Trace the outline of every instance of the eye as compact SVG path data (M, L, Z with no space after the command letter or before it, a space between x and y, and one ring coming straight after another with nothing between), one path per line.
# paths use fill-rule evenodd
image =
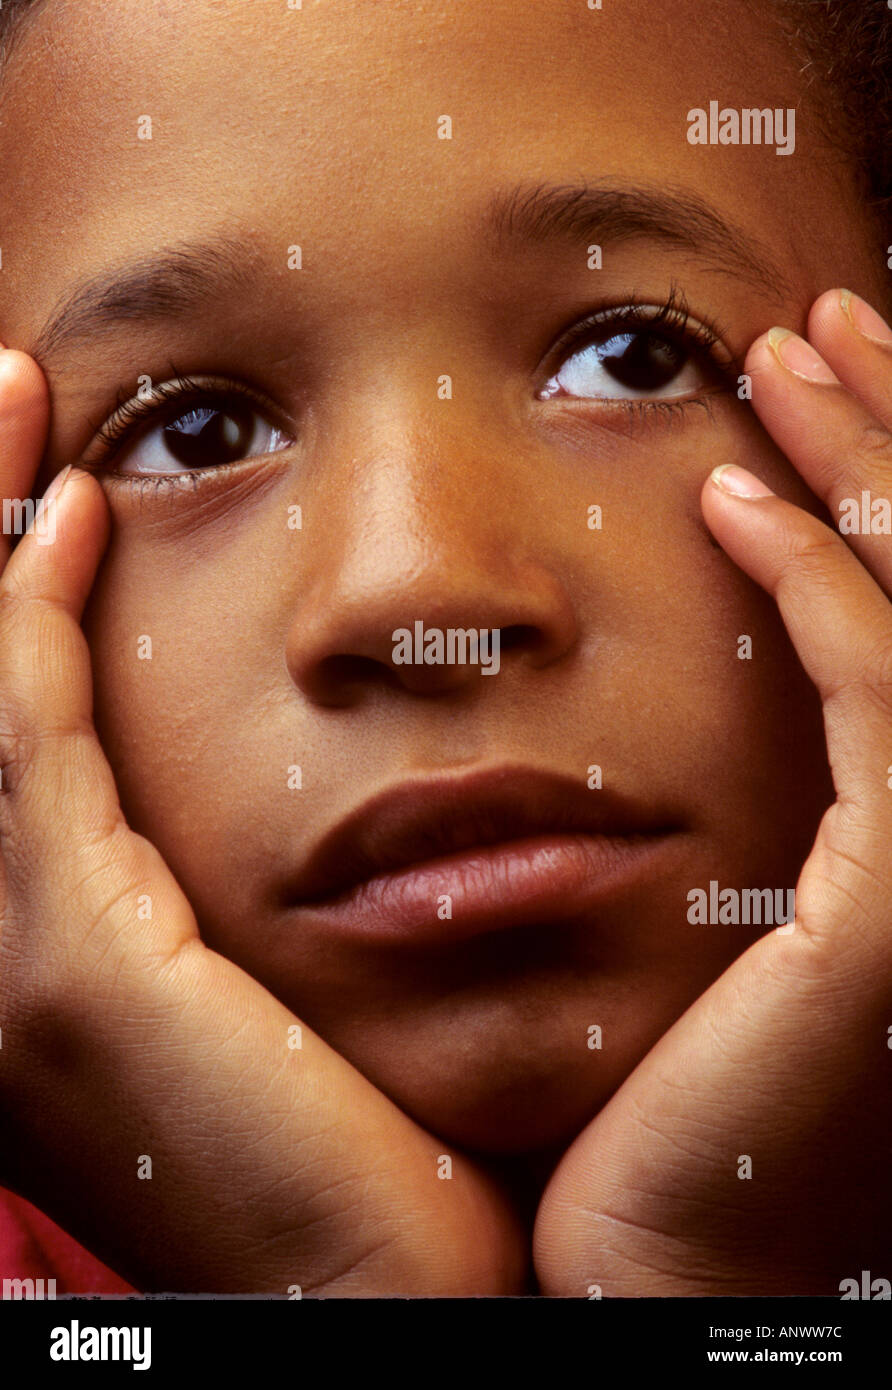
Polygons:
M147 399L136 398L121 405L98 433L99 458L87 460L111 468L117 475L178 475L221 467L241 460L278 451L293 444L293 438L271 418L274 412L241 386L205 385L185 377L153 387Z
M589 398L636 399L651 395L674 396L687 394L704 384L702 372L682 347L653 332L637 329L630 331L605 333L601 339L572 354L546 385L542 393L543 399L559 394Z
M686 310L673 300L661 306L628 305L598 313L574 326L557 344L551 359L560 363L538 394L540 400L563 396L620 401L663 400L693 396L726 375L729 365L719 362L714 352L719 336L708 326L694 324Z
M246 403L232 401L197 405L175 416L166 423L148 431L118 458L117 470L122 473L166 473L215 467L257 455L272 452L282 446L282 436L274 426L262 420L256 410Z

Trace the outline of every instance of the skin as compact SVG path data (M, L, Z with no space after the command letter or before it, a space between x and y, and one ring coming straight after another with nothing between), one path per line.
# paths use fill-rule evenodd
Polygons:
M85 462L63 494L53 546L23 540L2 576L4 758L23 773L6 798L7 908L1 938L4 1013L20 1025L4 1085L19 1118L19 1143L1 1175L145 1286L283 1289L289 1282L341 1292L511 1292L527 1287L531 1221L491 1179L530 1174L535 1203L556 1160L534 1231L535 1274L544 1292L581 1294L598 1273L606 1291L827 1291L863 1253L869 1220L843 1203L827 1249L809 1238L786 1264L769 1238L820 1130L822 1081L849 1095L854 1074L881 1085L882 894L861 881L886 883L884 701L850 681L852 705L825 732L821 708L851 650L882 654L888 580L873 540L847 544L823 525L842 498L888 474L889 348L860 339L830 286L848 285L881 308L888 291L879 230L860 209L849 165L821 135L792 56L758 12L733 15L741 43L726 51L721 7L691 2L672 26L630 1L608 17L562 6L398 7L348 18L336 7L252 13L198 4L148 25L144 8L57 4L40 14L6 70L0 155L12 194L2 230L0 401L5 496L35 494L68 461ZM595 760L615 790L671 814L681 833L670 870L573 928L401 953L330 943L309 912L283 909L282 888L329 828L373 793L415 774L519 763L582 778ZM692 187L774 255L785 286L761 289L652 238L609 245L595 284L581 239L487 252L474 221L494 189L525 179L565 182L580 176ZM634 288L643 303L662 304L674 281L754 381L751 406L729 388L673 412L634 413L600 400L536 400L544 355L568 324ZM152 493L97 466L94 429L142 372L160 380L182 371L235 376L263 389L295 429L294 445L188 487ZM35 364L28 354L59 297L109 264L221 228L245 241L244 281L178 323L129 322ZM391 632L420 616L437 625L517 628L497 679L435 667L426 683L390 662ZM690 147L684 114L713 90L719 65L728 105L757 82L761 106L800 106L794 157L755 147ZM687 922L687 892L716 878L724 886L797 886L797 930L790 936ZM128 1174L140 1145L165 1153L168 1173L134 1214L129 1182L104 1179L102 1209L87 1226L80 1200L101 1165L93 1133ZM791 379L764 336L776 322L807 333L843 383L829 388ZM825 1144L826 1160L794 1206L804 1234L822 1194L851 1179L849 1145ZM748 466L783 500L735 501L704 480L715 463ZM61 1198L50 1150L62 1121L76 1137L77 1180ZM758 1143L768 1176L745 1210L735 1160ZM694 1243L678 1236L680 1210L726 1211L731 1180L735 1219L699 1219ZM297 1074L282 1039L297 1018L307 1030ZM778 1160L781 1107L801 1120ZM219 1211L237 1212L235 1270ZM440 1152L460 1165L451 1186L434 1179ZM284 772L294 760L304 769L298 808ZM144 892L160 904L149 927L134 912ZM452 144L435 139L440 111L454 114ZM142 1128L108 1107L117 1086ZM821 820L837 793L859 811ZM252 1142L250 1165L232 1156L234 1133ZM305 250L300 276L284 267L294 241ZM135 138L141 111L152 112L152 142ZM603 506L603 531L585 525L591 502ZM752 636L753 660L737 660L738 635ZM47 1038L65 1043L66 1084ZM867 1106L866 1151L883 1116ZM302 532L284 524L293 502L302 505ZM152 636L152 661L136 659L140 635ZM602 1025L604 1048L587 1047L589 1024ZM453 399L436 398L442 373L453 376ZM782 1086L757 1085L782 1059ZM691 1076L666 1102L667 1079ZM199 1239L184 1255L184 1220Z

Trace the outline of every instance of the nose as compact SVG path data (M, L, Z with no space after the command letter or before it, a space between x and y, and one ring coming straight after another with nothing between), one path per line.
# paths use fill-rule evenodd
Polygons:
M464 690L489 676L504 681L519 662L542 668L560 659L578 640L577 618L556 557L545 540L541 501L517 488L516 460L506 460L507 468L468 439L383 441L378 430L372 447L366 430L360 455L353 438L350 477L361 480L358 486L334 488L325 508L324 541L321 535L321 499L308 512L301 543L315 536L312 572L304 571L286 641L286 661L293 681L310 701L325 706L351 706L382 686L425 697Z

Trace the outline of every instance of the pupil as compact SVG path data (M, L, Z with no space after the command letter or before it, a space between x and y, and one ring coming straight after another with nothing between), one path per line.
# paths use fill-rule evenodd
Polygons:
M599 360L614 379L626 387L642 390L656 389L666 384L677 374L684 362L686 354L681 347L654 333L618 333L596 348Z
M245 456L252 434L252 411L229 407L225 410L212 407L203 406L187 411L163 428L163 443L173 457L185 467L196 468L235 461Z

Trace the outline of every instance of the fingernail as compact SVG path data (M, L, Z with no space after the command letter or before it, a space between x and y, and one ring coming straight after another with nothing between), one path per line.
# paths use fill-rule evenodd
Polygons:
M43 504L45 508L53 499L58 500L59 496L72 469L72 465L67 465L54 477L43 498Z
M774 327L769 330L768 341L776 356L783 366L798 376L811 382L825 384L838 384L838 378L811 345L797 335L784 328Z
M892 331L887 324L875 310L861 298L848 290L842 290L840 296L841 307L856 330L873 341L883 343L892 343Z
M715 468L710 475L711 481L728 494L738 497L750 499L774 496L773 492L760 480L746 470L736 465L725 464Z

